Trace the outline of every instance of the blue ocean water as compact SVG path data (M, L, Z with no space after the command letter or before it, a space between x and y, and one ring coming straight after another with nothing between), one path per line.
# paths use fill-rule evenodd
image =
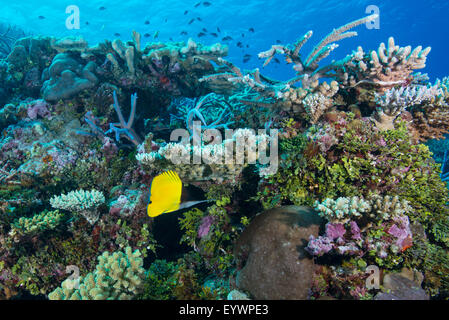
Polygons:
M257 53L266 50L277 41L283 44L293 43L308 30L314 30L314 35L303 51L308 51L333 29L367 15L366 8L371 5L378 6L380 15L379 29L368 29L364 26L356 28L360 36L341 41L338 49L334 51L328 59L340 59L360 45L366 50L377 48L381 42L387 42L389 36L393 36L399 46L432 46L432 51L428 57L426 69L420 71L428 74L431 80L443 77L448 74L449 66L448 52L449 18L449 1L429 0L425 1L389 0L376 1L370 0L290 0L286 1L272 0L211 0L207 1L191 0L91 0L87 1L35 0L18 1L0 0L0 22L17 25L26 31L36 35L40 34L60 37L82 35L91 45L106 39L119 38L130 41L132 29L147 35L143 41L185 41L190 37L205 44L212 44L218 42L229 44L229 60L241 67L249 69L261 67L263 62L257 58ZM282 62L278 64L271 64L264 68L263 73L277 79L289 79L294 73L290 66ZM64 24L67 18L66 9L68 5L77 5L80 10L80 29L68 30ZM244 55L249 55L249 60L244 63ZM222 41L228 35L232 40ZM214 37L211 33L216 33L219 37ZM204 32L205 36L197 37Z

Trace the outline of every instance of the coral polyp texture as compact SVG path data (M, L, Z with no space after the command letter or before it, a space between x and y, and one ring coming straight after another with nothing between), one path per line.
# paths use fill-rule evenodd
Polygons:
M0 299L42 298L55 300L172 299L375 299L398 298L447 299L449 295L449 162L449 77L432 81L422 70L432 55L430 47L408 45L398 36L369 50L358 47L347 53L338 45L359 41L356 30L379 19L376 13L326 31L331 31L306 54L302 53L313 39L313 31L299 30L299 38L287 44L262 45L257 68L247 70L232 57L234 45L202 43L191 38L186 41L156 41L154 36L133 31L128 40L121 36L93 45L81 36L64 38L26 35L17 27L0 24ZM283 57L291 74L278 81L264 73L279 66ZM233 43L233 37L221 30L203 31L202 36L218 38L223 32L223 43ZM162 208L173 192L179 197L156 217L150 217L151 206ZM365 286L373 269L379 269L380 287ZM158 185L167 170L167 185ZM236 45L243 50L251 50L240 41ZM343 59L331 60L338 51ZM428 45L426 37L415 41ZM74 269L79 277L70 277Z
M87 191L80 189L81 190L72 191L66 194L62 194L59 196L55 196L50 199L50 203L53 208L67 210L72 212L81 214L89 223L94 224L98 220L99 216L97 209L99 205L103 204L105 202L105 198L103 194L96 190Z

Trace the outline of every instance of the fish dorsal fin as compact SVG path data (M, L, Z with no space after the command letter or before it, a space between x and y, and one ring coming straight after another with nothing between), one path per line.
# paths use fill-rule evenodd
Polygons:
M151 202L162 197L170 197L170 199L176 199L177 201L179 195L179 201L181 194L182 186L182 182L177 173L173 171L169 170L155 177L152 182L150 192L150 196ZM176 195L176 197L171 197L169 194ZM177 202L176 200L172 202Z

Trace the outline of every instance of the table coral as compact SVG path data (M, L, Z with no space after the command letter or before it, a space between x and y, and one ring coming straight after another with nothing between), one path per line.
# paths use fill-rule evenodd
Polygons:
M86 218L90 224L94 224L98 220L99 216L99 212L97 211L97 207L105 202L105 198L102 192L95 190L86 191L81 189L81 190L72 191L66 194L62 194L59 196L55 196L50 199L50 203L53 208L68 210L68 211L79 214Z

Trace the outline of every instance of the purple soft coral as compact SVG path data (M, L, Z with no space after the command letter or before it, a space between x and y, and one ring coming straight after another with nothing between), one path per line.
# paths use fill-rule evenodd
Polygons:
M214 221L215 220L213 216L206 216L202 218L201 224L198 229L198 237L201 238L205 237L209 233L210 229L211 226Z
M30 107L28 108L27 113L28 117L33 120L37 119L38 116L49 119L51 118L51 114L49 110L48 111L48 106L49 106L45 100L40 99L32 102Z
M332 240L342 238L346 232L345 228L343 224L335 224L329 223L327 224L326 225L326 236Z
M317 238L312 237L314 236L310 236L308 246L307 244L306 251L315 256L321 256L329 252L330 251L334 248L334 244L333 244L331 239L327 237L320 236Z

